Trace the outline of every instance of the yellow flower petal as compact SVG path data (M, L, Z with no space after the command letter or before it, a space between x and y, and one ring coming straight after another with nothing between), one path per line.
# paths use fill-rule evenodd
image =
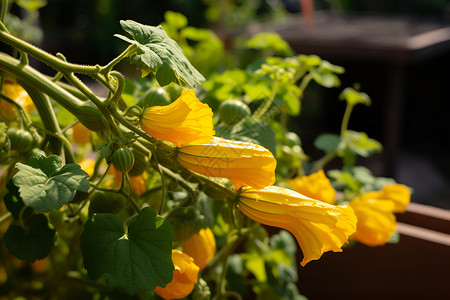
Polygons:
M13 100L24 108L26 112L31 113L35 108L34 103L31 98L25 90L18 84L14 82L10 81L5 81L3 88L3 92L5 95ZM0 99L0 121L10 121L14 120L18 117L17 112L13 105L2 99Z
M358 219L357 230L353 237L360 242L370 246L378 246L383 245L389 240L391 236L396 230L396 219L394 213L406 211L405 210L410 201L410 192L407 186L398 184L385 186L381 191L374 191L363 194L360 198L354 199L350 202L350 206L353 208Z
M194 234L182 244L183 252L189 255L194 258L194 263L199 266L200 270L203 270L206 265L214 256L216 248L215 238L212 232L209 228L201 229L198 233Z
M198 281L198 277L199 267L194 263L193 258L186 254L180 251L174 249L172 252L172 258L175 268L173 272L173 277L172 281L163 288L158 286L154 291L160 296L165 299L180 299L185 297L191 293L195 285Z
M275 175L276 161L271 152L265 148L255 144L224 139L215 137L210 143L206 144L185 146L178 149L177 158L178 163L189 169L206 176L230 178L236 190L243 186L250 186L254 188L262 188L273 184L275 180Z
M178 146L203 143L208 143L213 137L214 133L212 119L213 114L211 108L206 104L200 102L196 96L193 90L184 90L179 98L171 104L164 106L156 106L145 108L140 123L143 130L148 134L156 138L171 142Z
M82 170L89 174L89 177L93 175L95 166L95 160L90 158L85 158L85 159L79 162L79 166L80 165Z
M330 180L326 176L323 170L317 172L307 176L297 177L286 181L287 184L292 187L295 191L308 197L312 198L331 204L334 202L336 192L332 186Z
M294 235L302 250L304 257L300 265L304 266L308 261L319 259L324 252L329 251L340 252L342 246L347 240L349 236L355 232L357 219L352 209L348 206L334 206L305 196L291 190L273 186L258 190L248 188L242 190L239 196L239 209L250 218L256 221L266 225L278 227L288 230Z

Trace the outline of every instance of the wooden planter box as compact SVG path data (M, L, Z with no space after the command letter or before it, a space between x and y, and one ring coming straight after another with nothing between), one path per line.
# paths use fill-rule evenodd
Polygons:
M343 253L325 253L321 260L310 262L304 267L299 267L299 291L310 300L335 299L378 299L449 299L450 293L450 211L416 203L410 203L406 213L397 215L398 223L397 228L400 235L400 240L398 244L389 244L378 247L369 247L358 243L344 249Z

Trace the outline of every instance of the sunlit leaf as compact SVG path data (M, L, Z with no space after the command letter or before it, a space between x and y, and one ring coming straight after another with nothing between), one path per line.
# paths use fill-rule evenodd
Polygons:
M123 21L123 19L120 23L124 31L131 35L131 38L116 34L115 36L129 43L137 46L137 51L130 56L130 61L135 64L142 73L142 78L151 73L155 74L156 79L161 86L167 85L172 82L180 83L184 83L191 87L196 87L204 78L192 65L186 57L178 44L172 39L167 34L161 26L150 26L141 24L131 20Z
M33 208L38 212L47 212L60 208L74 198L76 191L81 191L86 192L90 186L87 180L88 174L77 164L67 164L61 167L62 162L60 157L53 155L46 157L42 155L35 155L30 158L30 165L19 163L14 166L19 170L13 178L14 184L19 187L19 192L24 204Z

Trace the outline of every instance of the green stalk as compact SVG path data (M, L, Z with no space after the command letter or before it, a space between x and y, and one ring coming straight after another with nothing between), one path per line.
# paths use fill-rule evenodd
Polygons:
M277 78L274 82L272 90L272 92L269 98L262 106L257 109L253 115L254 118L258 120L259 119L263 116L270 107L273 102L274 99L279 88L279 83L280 83L278 79Z
M78 73L85 74L97 74L100 70L100 65L92 66L75 64L67 62L37 47L14 36L10 34L6 31L0 31L0 41L12 47L29 54L44 63L58 71L65 70Z
M41 73L28 65L22 65L20 61L4 53L0 53L0 70L5 71L11 78L16 78L22 82L26 82L30 86L46 94L53 99L83 122L86 116L82 108L86 103L73 95ZM101 114L99 110L98 114L98 118L93 119L96 123L92 129L87 126L90 130L97 131L106 128L101 119Z
M341 133L340 131L341 138L345 132L348 128L349 119L354 106L355 105L347 104L346 110L345 110L341 126Z
M1 216L0 217L0 225L1 225L8 221L12 218L12 214L9 212L7 212Z

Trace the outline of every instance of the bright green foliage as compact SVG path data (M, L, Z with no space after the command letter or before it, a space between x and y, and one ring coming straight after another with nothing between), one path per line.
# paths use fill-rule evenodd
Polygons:
M357 91L353 88L348 87L343 90L339 96L339 99L347 101L348 105L355 105L359 103L361 103L367 105L367 106L371 104L371 100L369 96L366 93Z
M158 215L156 211L148 207L142 209L139 214L131 219L127 230L125 230L122 221L116 216L112 214L94 214L85 224L83 233L81 237L81 246L85 268L92 279L97 280L105 274L110 284L123 290L129 294L134 294L140 289L152 290L157 286L164 286L172 280L174 267L171 259L172 243L174 235L171 229L171 225Z
M223 65L225 53L223 42L218 37L213 30L202 28L196 28L188 25L188 20L183 14L171 11L166 11L164 15L165 20L161 25L167 33L168 36L177 42L192 65L196 67L205 76L216 70L221 65Z
M272 32L264 32L255 35L249 39L246 43L246 47L251 48L262 50L270 50L274 52L273 54L276 54L284 56L291 56L294 54L293 51L287 42L281 38L279 34Z
M41 153L30 158L28 165L17 163L16 168L20 170L13 178L14 184L19 187L20 195L25 205L33 207L38 212L48 212L61 207L73 199L77 190L86 192L90 185L86 179L89 175L76 164L69 164L62 166L62 161L59 156L53 155L46 157Z
M341 138L341 142L339 145L338 150L341 154L347 149L351 150L354 153L361 156L366 157L370 155L375 152L379 152L382 150L382 146L379 142L374 139L369 138L367 134L363 132L359 132L348 130L343 133L343 135Z
M325 133L318 136L314 142L314 146L319 149L324 151L327 155L328 154L336 152L341 141L340 137L338 135L334 134Z
M327 172L329 176L332 180L332 184L336 189L343 190L346 197L342 201L348 201L355 197L359 197L361 193L365 193L371 191L381 190L385 185L389 185L396 184L396 181L394 179L385 177L378 177L374 176L370 170L365 167L359 166L353 167L347 167L342 170L334 169Z
M137 51L130 56L131 62L137 65L138 69L142 70L142 76L144 77L151 73L155 74L156 79L161 86L165 86L172 82L180 83L180 85L184 83L191 87L196 87L204 78L192 65L185 56L179 45L172 39L167 36L167 34L161 26L156 27L144 25L130 20L120 22L120 23L123 29L131 35L132 39L121 35L114 35L129 43L136 45Z

